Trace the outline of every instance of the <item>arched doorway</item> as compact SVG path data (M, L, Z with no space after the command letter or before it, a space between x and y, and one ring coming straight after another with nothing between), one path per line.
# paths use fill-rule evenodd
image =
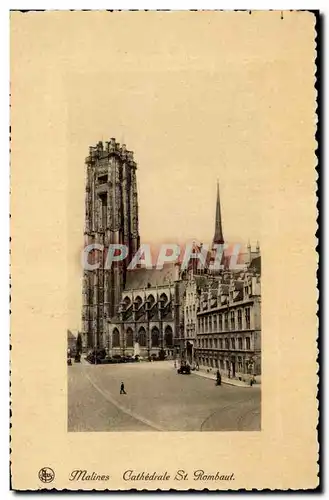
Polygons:
M133 330L129 327L126 332L126 347L131 348L133 347Z
M144 327L141 327L138 332L137 341L141 347L146 347L146 332Z
M170 357L173 356L173 334L172 327L169 325L167 325L165 329L164 336L164 342L166 350L166 355Z
M167 325L165 329L165 346L169 348L171 348L173 345L173 333L172 329L170 325Z

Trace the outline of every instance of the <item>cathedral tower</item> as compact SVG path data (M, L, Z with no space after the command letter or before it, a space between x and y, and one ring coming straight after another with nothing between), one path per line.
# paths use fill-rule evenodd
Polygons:
M83 285L82 328L84 345L88 347L104 345L104 336L106 320L114 316L117 311L126 278L126 270L131 257L139 249L138 204L136 174L137 165L134 160L132 151L128 151L125 145L120 146L114 138L104 144L100 142L95 146L90 147L89 156L85 159L86 167L85 229L85 245L100 244L105 248L101 256L98 252L97 262L101 262L99 268L92 271L84 270ZM128 249L128 257L123 261L112 263L111 269L104 269L105 261L109 244L125 244Z

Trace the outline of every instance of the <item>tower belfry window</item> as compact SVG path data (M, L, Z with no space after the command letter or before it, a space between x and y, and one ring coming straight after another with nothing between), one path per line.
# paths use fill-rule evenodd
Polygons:
M100 193L101 207L101 219L103 231L107 226L107 193L102 193L101 195Z

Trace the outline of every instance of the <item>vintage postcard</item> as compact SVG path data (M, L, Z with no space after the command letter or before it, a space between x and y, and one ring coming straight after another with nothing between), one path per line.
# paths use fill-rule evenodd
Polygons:
M317 172L316 13L304 11L147 11L33 11L11 13L11 268L12 284L11 351L11 477L14 490L169 490L314 489L318 486L317 315Z

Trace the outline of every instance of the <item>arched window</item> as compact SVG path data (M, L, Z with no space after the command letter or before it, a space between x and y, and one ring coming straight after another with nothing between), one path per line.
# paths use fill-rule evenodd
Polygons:
M165 345L168 347L172 347L173 345L173 334L171 326L168 325L165 330Z
M141 347L145 347L146 345L146 332L143 326L139 330L138 334L138 338L139 344Z
M126 332L126 346L129 347L133 347L133 330L129 327Z
M240 308L238 311L238 329L241 330L242 330L242 311Z
M147 298L147 306L149 310L152 308L155 301L155 299L153 295L151 293Z
M160 337L159 333L159 329L157 327L153 327L152 329L151 336L152 343L152 347L159 347L159 337Z
M113 331L112 336L112 347L120 347L120 336L119 332L117 328L116 327Z
M123 305L124 310L128 309L131 303L131 299L127 296L123 299L122 303L122 307Z
M232 331L235 330L235 312L233 311L231 311L231 329Z

